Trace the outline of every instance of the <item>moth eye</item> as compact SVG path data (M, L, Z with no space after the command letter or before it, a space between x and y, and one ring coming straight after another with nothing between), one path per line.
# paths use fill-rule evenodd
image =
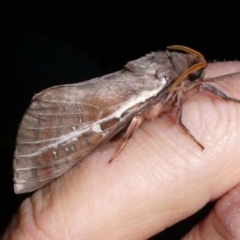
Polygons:
M205 72L204 73L204 68L200 69L199 69L194 72L190 73L188 76L188 77L190 81L194 81L202 77L203 77Z

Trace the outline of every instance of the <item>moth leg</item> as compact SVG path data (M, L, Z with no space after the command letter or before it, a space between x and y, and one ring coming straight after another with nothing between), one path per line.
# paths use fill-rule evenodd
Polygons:
M240 77L240 72L236 72L234 73L230 73L225 75L219 76L212 78L204 78L203 81L204 83L209 82L216 82L223 81L227 82L225 81L229 81L233 80L230 78L233 78Z
M183 96L184 95L180 94L178 96L178 102L177 117L177 121L176 121L180 126L185 133L202 149L203 150L205 149L203 145L197 141L197 140L191 133L187 128L182 122L182 118L183 102Z
M217 88L211 85L207 84L200 84L199 87L203 90L207 91L223 99L228 102L228 101L237 102L235 103L240 103L240 99L232 98L228 96Z
M197 88L202 90L207 91L218 97L219 97L228 102L230 101L238 103L240 103L240 99L233 98L228 96L217 88L211 85L202 83L200 84L195 86L192 88ZM183 100L183 96L179 94L178 99L178 103L177 118L177 122L188 136L203 150L205 150L204 149L203 145L199 143L196 139L190 132L182 122L182 118Z
M131 138L134 131L142 122L143 121L142 117L138 116L135 116L131 121L128 127L126 132L123 137L123 141L119 148L116 151L112 157L109 161L110 164L121 152L124 148L128 142L130 138Z

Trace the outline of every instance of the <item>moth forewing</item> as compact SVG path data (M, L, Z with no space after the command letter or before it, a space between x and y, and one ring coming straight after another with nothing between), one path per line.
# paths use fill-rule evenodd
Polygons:
M178 85L188 82L187 75L206 66L205 60L191 52L187 54L167 51L163 52L154 52L134 61L129 62L123 70L81 83L53 87L45 90L35 95L30 106L23 117L19 128L14 157L14 189L17 194L36 190L60 176L90 153L101 143L110 139L124 128L126 132L122 145L116 151L117 155L125 145L136 127L143 121L157 117L163 112L176 106L175 100L179 90ZM197 69L192 66L201 63ZM188 52L188 49L180 49ZM189 73L188 68L193 69ZM173 84L177 82L177 87Z

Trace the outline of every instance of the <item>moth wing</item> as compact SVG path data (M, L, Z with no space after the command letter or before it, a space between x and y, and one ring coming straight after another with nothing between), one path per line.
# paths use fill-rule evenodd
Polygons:
M126 73L126 77L123 72L118 72L99 79L94 79L86 82L75 84L58 86L47 89L34 96L31 104L23 117L22 121L19 128L14 156L14 188L16 193L20 193L33 191L45 185L61 175L71 168L77 161L81 160L101 143L105 139L109 139L124 127L131 119L138 109L128 111L128 106L129 98L137 96L141 90L145 88L144 81L140 81L130 73ZM134 84L137 88L133 89Z

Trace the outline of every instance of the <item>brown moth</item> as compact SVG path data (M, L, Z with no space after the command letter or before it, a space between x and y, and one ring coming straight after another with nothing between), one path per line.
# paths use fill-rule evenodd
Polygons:
M15 193L22 193L36 190L47 184L67 171L91 152L101 143L110 139L122 130L126 129L122 144L118 149L110 161L120 153L135 129L145 120L149 120L158 117L163 113L167 112L176 107L177 111L177 121L185 132L203 149L204 148L194 137L182 123L182 110L184 93L194 88L200 88L216 95L226 100L240 103L240 100L229 97L213 86L206 83L214 80L203 79L206 62L201 54L187 47L176 45L167 48L173 50L181 50L187 53L172 52L168 50L151 53L141 58L130 62L120 71L84 82L74 84L55 86L42 91L34 96L30 106L24 115L18 131L13 163L14 173L14 187Z

